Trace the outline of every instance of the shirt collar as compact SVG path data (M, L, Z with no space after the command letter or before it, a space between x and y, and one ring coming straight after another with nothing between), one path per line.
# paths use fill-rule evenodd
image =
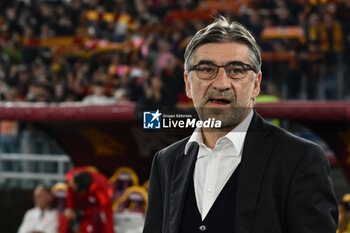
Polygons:
M196 128L192 134L190 138L186 144L184 152L185 154L186 155L191 144L197 142L200 146L204 145L202 137L201 130L200 128Z
M219 139L218 139L217 143L225 138L229 139L237 150L239 152L240 152L243 146L244 140L248 129L254 114L254 110L251 110L247 117L237 126L229 132L223 137ZM200 145L198 146L202 146L206 147L206 146L203 142L202 133L200 128L196 128L192 134L190 138L186 144L184 152L185 154L186 155L191 144L195 142L196 142Z

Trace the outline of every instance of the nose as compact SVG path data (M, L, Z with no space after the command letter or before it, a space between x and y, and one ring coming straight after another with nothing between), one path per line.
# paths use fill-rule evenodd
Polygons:
M230 88L231 84L230 82L230 78L227 76L226 71L223 67L220 67L217 74L216 78L214 79L212 84L215 89L222 90L226 90Z

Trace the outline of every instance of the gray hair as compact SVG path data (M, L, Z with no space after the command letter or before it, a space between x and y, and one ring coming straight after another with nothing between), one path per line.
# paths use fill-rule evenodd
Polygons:
M212 23L206 27L198 31L191 40L187 46L185 52L184 57L185 61L184 68L186 72L189 72L190 67L193 62L194 51L200 46L209 43L216 43L235 42L244 44L248 46L250 52L249 59L252 65L257 72L260 72L262 62L261 57L260 49L256 42L254 38L251 34L244 26L237 22L229 22L225 17L221 16Z

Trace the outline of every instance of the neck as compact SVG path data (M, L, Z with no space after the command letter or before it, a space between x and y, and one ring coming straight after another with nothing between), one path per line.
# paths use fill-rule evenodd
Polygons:
M201 132L202 132L203 143L207 146L212 149L214 148L218 139L224 136L235 128L246 119L249 114L251 110L250 110L238 124L234 124L234 125L218 129L210 128L202 128Z
M39 207L41 211L45 211L49 209L48 205L47 207Z
M214 148L218 139L224 136L234 128L236 127L232 127L230 128L223 128L215 130L216 129L209 128L211 129L206 129L202 128L202 133L203 143L212 149Z

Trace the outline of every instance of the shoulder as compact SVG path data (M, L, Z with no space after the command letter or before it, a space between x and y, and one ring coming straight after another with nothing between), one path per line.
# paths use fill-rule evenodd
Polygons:
M38 215L39 215L39 209L36 207L29 209L25 212L24 217L25 218L32 218Z
M182 150L184 151L186 143L188 142L189 138L190 137L185 137L187 138L184 138L166 147L159 151L159 153L165 154L170 153L176 153L180 150Z
M292 177L296 177L296 174L303 175L314 173L319 175L326 174L329 169L329 163L327 157L321 146L315 143L295 135L283 129L263 121L260 121L264 128L262 133L251 133L248 146L250 148L256 146L259 148L249 150L258 153L262 156L266 156L266 164L268 173L271 174L271 180L280 179L284 181L287 179L292 179Z
M282 160L286 163L292 166L294 164L296 165L302 163L314 161L316 163L321 163L327 165L328 161L327 157L324 151L321 146L313 142L295 135L294 134L276 126L266 123L270 129L269 133L266 136L267 142L271 142L273 148L272 153L275 155L271 156L279 160Z
M292 150L304 150L308 148L322 148L317 144L308 140L300 137L284 129L266 122L260 115L256 114L255 115L252 122L252 127L251 132L260 134L260 133L264 134L265 139L273 143L277 147L283 147Z
M322 148L319 144L316 143L296 135L283 129L276 127L275 132L275 136L277 139L279 144L283 147L285 146L287 148L293 152L304 152L306 153L312 151L316 151L320 153L324 154L324 152Z
M319 162L326 164L328 161L324 151L318 144L302 138L291 133L279 127L272 125L264 120L259 114L255 113L250 126L248 130L246 141L248 141L250 145L260 145L262 151L269 151L270 158L274 161L279 161L279 164L286 164L292 166L293 164L297 166L301 161L309 161L316 160Z
M300 137L286 130L273 125L270 125L272 131L270 136L275 138L275 140L283 145L289 145L288 147L294 146L297 150L298 149L313 147L320 147L319 145L311 141Z
M183 154L185 149L186 143L188 142L189 138L190 137L186 137L186 138L180 140L164 148L156 153L155 158L156 159L160 162L162 163L165 162L170 162L175 160L177 154Z
M48 215L54 219L55 219L55 220L59 217L60 213L57 209L53 208L49 210L48 211Z
M40 211L38 207L33 207L35 208L32 208L26 211L26 213L39 213Z

